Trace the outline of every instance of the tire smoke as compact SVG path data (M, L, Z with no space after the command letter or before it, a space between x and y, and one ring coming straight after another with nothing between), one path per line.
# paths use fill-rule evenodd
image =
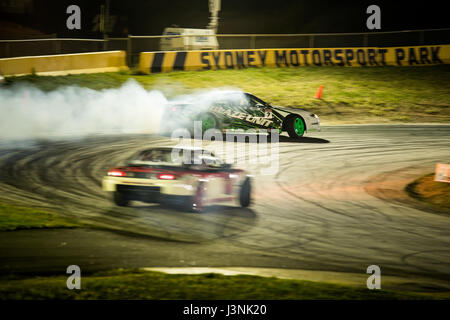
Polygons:
M15 85L9 88L0 88L0 140L41 139L84 137L89 135L135 133L158 133L162 111L168 99L158 90L147 91L134 80L130 80L119 88L98 90L73 86L62 87L56 90L46 92L30 85Z

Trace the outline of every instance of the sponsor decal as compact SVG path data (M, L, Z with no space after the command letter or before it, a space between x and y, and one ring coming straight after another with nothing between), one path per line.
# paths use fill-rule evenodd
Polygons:
M250 123L260 125L265 127L269 127L273 122L274 121L270 120L272 117L272 113L267 113L270 114L267 118L266 116L267 114L263 117L254 116L249 114L217 106L215 106L210 109L211 112L222 114L228 117L243 120Z

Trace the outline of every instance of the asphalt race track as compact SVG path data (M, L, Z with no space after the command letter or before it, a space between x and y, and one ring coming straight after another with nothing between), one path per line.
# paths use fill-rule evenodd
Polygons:
M71 229L4 232L0 234L0 272L38 267L50 269L60 263L58 257L71 258L70 264L89 265L93 268L122 267L216 266L265 267L340 271L362 273L372 264L379 265L384 273L395 275L423 275L446 281L450 280L450 216L444 212L432 212L407 198L401 188L421 174L432 172L437 162L449 163L450 154L450 126L438 125L359 125L325 127L322 132L314 133L298 142L285 138L280 139L279 171L272 175L260 175L260 166L247 163L240 157L238 164L254 174L254 204L249 210L236 207L216 207L202 214L180 212L155 205L137 203L131 208L116 208L100 187L102 177L108 168L121 162L137 150L152 146L174 145L170 138L151 135L107 137L97 137L68 141L23 142L17 147L5 145L0 150L0 200L46 208L64 215L77 217L83 221L115 232ZM51 241L54 234L66 235L68 244L63 248ZM238 148L248 148L250 143L239 143Z

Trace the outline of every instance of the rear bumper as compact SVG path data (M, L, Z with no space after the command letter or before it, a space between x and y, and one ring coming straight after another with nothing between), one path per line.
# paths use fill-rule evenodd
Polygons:
M118 177L105 176L102 181L102 189L109 192L122 191L128 193L148 194L150 195L155 194L181 196L190 196L193 194L194 190L193 186L185 183L181 180L157 180L136 178Z
M130 200L136 200L148 202L161 202L161 188L153 186L145 186L123 185L116 185L116 191L126 194L127 198Z
M158 187L129 186L126 185L117 185L117 191L125 193L127 198L130 200L134 200L141 201L149 203L160 203L168 205L183 206L190 200L191 196L187 195L177 195L167 194L161 193L161 189Z

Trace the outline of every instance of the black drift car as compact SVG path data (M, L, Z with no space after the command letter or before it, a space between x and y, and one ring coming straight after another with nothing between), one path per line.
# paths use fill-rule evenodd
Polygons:
M274 129L280 133L286 131L291 138L297 138L301 137L308 131L315 130L320 131L320 118L315 114L302 109L292 108L289 109L270 105L270 104L249 93L245 93L237 91L215 91L208 95L204 95L200 97L191 97L184 99L179 99L168 103L164 112L161 123L160 132L163 134L171 134L175 129L184 128L193 133L194 121L201 121L201 130L204 132L209 129L215 129L225 132L231 130L244 130L253 129L257 132Z

